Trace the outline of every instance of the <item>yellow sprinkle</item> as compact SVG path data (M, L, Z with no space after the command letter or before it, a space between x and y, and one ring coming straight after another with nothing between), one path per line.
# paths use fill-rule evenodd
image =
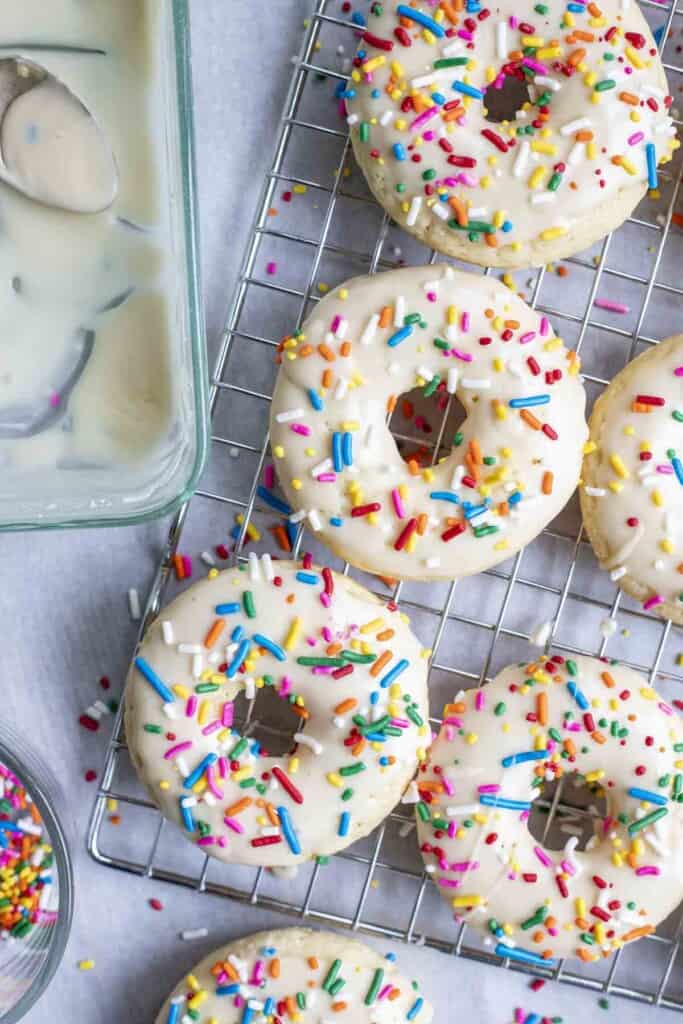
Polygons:
M198 713L197 720L199 725L206 725L211 711L213 702L207 699L201 701Z
M621 458L616 452L610 455L609 460L610 464L620 478L624 479L628 479L630 475L629 471Z
M585 777L586 781L591 782L596 782L605 776L605 771L600 769L589 773L586 773Z
M118 808L118 801L113 798L108 798L106 803L107 809L110 813L116 812Z
M631 46L627 46L625 50L626 57L634 67L641 69L646 66L635 49Z
M470 895L462 895L454 897L452 901L452 905L454 908L465 907L473 907L482 905L485 902L483 897L475 894Z
M191 691L186 687L180 684L173 684L171 688L174 694L180 698L187 700L191 695Z
M294 184L292 191L297 194L305 194L307 191L307 186L302 184Z
M595 442L589 441L584 444L583 450L583 454L587 455L597 450L597 446Z
M250 539L254 541L261 541L261 534L260 532L253 523L249 522L246 529L246 532ZM240 513L236 517L236 522L241 526L244 522L244 515Z
M299 757L292 757L289 761L288 766L288 770L291 774L295 774L298 772L299 764Z
M386 57L382 55L379 55L367 61L363 65L363 71L367 74L386 63Z
M284 643L285 650L292 650L294 647L298 639L302 623L300 617L295 617L291 624Z
M383 619L379 618L372 620L360 627L360 632L364 634L380 632L383 628L385 624Z
M95 961L91 959L86 959L78 962L78 966L81 971L87 971L92 970L95 966Z
M276 445L273 449L273 453L276 458L280 458L284 457L284 448L280 445Z
M661 507L664 502L662 494L659 489L654 489L651 493L651 501L655 506Z
M567 228L560 226L546 229L540 233L540 239L544 241L550 241L567 234Z
M562 55L563 53L563 48L559 47L545 47L537 50L536 57L539 60L553 59Z
M674 546L672 541L668 539L664 539L660 541L660 547L666 554L671 554L675 551Z
M188 1009L193 1010L197 1009L208 997L209 993L205 989L196 993L187 1003Z
M333 772L329 772L326 776L328 782L333 786L340 789L343 785L343 779L337 773Z
M528 187L531 189L535 189L541 184L547 170L543 166L539 166L533 171L528 180Z
M556 155L557 151L557 147L550 143L535 140L531 144L532 151L550 155Z
M478 734L474 733L468 733L465 738L468 745L473 745L477 743L478 739Z
M163 791L168 791L170 788L170 784L167 780L163 780L159 782L159 788Z
M657 700L657 695L656 691L652 688L648 687L644 687L639 690L640 696L644 699L649 701L653 701Z
M544 45L545 41L544 37L536 36L526 36L522 35L521 40L522 46L527 47L540 47Z

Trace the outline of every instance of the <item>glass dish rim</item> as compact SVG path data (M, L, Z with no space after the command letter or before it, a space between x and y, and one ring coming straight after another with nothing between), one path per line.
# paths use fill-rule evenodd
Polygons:
M71 931L74 909L75 882L72 861L66 832L53 805L53 797L47 790L31 764L26 764L7 744L11 742L22 748L23 742L14 729L3 722L0 738L0 762L7 766L25 785L39 810L47 830L54 853L59 882L58 917L45 962L35 980L8 1013L0 1019L3 1024L17 1024L38 1001L46 991L63 959ZM47 769L31 748L27 747L28 761L34 761L39 771Z
M195 452L192 470L181 492L174 498L140 512L127 515L121 512L93 519L72 517L46 522L29 518L0 524L0 534L33 531L48 531L68 529L92 529L131 526L160 519L173 513L192 496L197 487L207 461L209 432L208 415L208 363L205 340L205 317L200 275L199 242L199 224L193 96L189 0L166 0L172 4L172 23L175 47L175 71L179 136L179 158L182 180L183 220L185 231L185 271L188 299L189 325L189 340L192 358L193 403L195 419Z

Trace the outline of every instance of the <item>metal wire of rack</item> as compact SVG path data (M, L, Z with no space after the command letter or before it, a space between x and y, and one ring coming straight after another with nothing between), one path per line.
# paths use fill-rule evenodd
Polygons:
M323 272L340 281L354 273L373 273L406 262L434 261L438 258L398 232L350 170L350 144L344 124L333 116L329 93L320 97L321 83L345 81L339 50L353 52L358 25L342 17L340 0L316 0L288 94L273 158L266 178L219 351L210 396L213 430L209 465L195 497L174 517L149 598L141 636L174 587L173 558L181 540L200 551L232 511L238 518L232 559L245 559L244 546L255 541L268 551L267 523L277 516L256 494L268 454L267 412L273 383L272 356L281 334L301 324L320 293ZM91 817L87 850L102 865L308 919L429 946L449 954L493 964L502 963L464 924L456 928L422 868L408 809L399 807L371 836L334 857L328 868L316 863L301 870L298 879L279 879L267 871L218 865L182 839L137 786L129 759L120 708ZM378 580L362 579L374 591L395 599L432 638L430 694L438 692L483 684L531 640L534 623L544 616L552 624L549 643L566 652L614 655L680 696L683 674L672 646L681 631L642 611L599 573L575 511L563 516L514 559L478 577L476 598L471 581L451 585L399 584L390 589ZM561 324L568 342L583 354L587 388L597 394L618 368L675 327L683 289L678 285L683 244L671 230L680 184L680 168L671 164L657 205L645 202L620 230L590 251L565 261L577 283L568 290L547 267L533 272L526 283L529 302ZM638 944L637 959L626 948L598 966L563 962L549 970L505 962L512 969L675 1010L683 1011L683 913ZM678 93L683 66L676 59L681 5L641 0L643 11L661 27L660 46L673 93ZM577 832L594 811L559 788L540 810L539 836L546 838L553 828ZM596 317L594 302L602 286L636 302L625 327ZM127 842L118 846L106 815L113 799L137 815L141 828L126 830ZM279 189L314 198L283 219L273 217ZM437 458L448 409L433 440L393 430L400 442L418 442ZM320 546L300 526L291 557ZM284 278L274 278L266 261L274 255L284 262ZM376 898L377 886L391 898ZM630 625L618 634L617 621ZM140 841L126 846L133 832Z

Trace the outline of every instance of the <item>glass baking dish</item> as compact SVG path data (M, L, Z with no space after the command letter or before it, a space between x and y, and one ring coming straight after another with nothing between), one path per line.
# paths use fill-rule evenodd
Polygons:
M7 15L0 16L0 57L18 56L41 63L67 84L85 102L110 140L119 165L120 193L111 210L95 216L65 214L37 206L1 184L3 208L14 214L22 232L29 223L38 242L25 261L29 285L24 288L20 274L11 280L19 300L16 331L13 308L0 289L0 530L121 525L169 514L195 490L207 451L207 380L203 315L199 274L188 0L120 0L114 10L109 50L106 25L108 0L92 0L87 6L63 4L67 17L43 16L42 0L28 0ZM49 321L56 352L67 351L54 392L48 379L53 357L51 344L27 364L30 346L10 348L24 327L32 338L31 273L48 267L39 284L56 292L60 281L66 282L54 303L79 295L79 275L93 268L115 293L83 312L83 325L69 335L62 331L62 307ZM3 347L6 363L18 365L3 406ZM95 246L100 236L92 234L100 223L104 240L116 239L113 256ZM31 396L31 404L16 399L15 379ZM84 236L98 260L78 265L86 250ZM126 114L113 106L117 88ZM141 95L135 93L138 70Z

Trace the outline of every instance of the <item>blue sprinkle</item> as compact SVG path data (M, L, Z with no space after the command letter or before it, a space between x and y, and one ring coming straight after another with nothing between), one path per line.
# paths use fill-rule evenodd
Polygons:
M232 679L237 673L241 665L245 659L251 647L251 643L249 639L245 637L240 643L231 663L227 666L226 674L229 679Z
M405 161L407 158L407 154L404 146L400 143L395 143L393 146L393 151L395 158L399 161Z
M406 1016L406 1020L411 1021L415 1019L420 1011L424 1003L423 997L419 997L408 1012Z
M389 953L385 954L385 959L390 962L395 963L397 959L397 955L393 952L387 952Z
M215 613L218 615L226 615L238 613L241 609L241 606L239 602L231 602L223 604L215 606Z
M513 505L519 503L522 499L522 492L516 491L509 495L508 500L508 505Z
M628 790L628 795L636 799L648 802L662 807L668 803L668 798L662 795L646 790L635 787L633 787Z
M534 751L522 752L504 757L501 762L504 767L510 767L514 765L532 761L543 760L548 756L549 752L546 748L542 750Z
M525 1017L524 1024L540 1024L542 1018L540 1014L530 1013Z
M466 7L467 13L478 13L481 9L481 5L475 0L468 0Z
M281 806L277 808L277 812L280 822L282 832L289 847L291 852L295 855L301 854L301 848L295 831L293 827L289 813L286 807Z
M342 435L338 432L334 432L332 435L332 450L333 466L335 473L341 473L344 467L342 451Z
M534 953L521 949L511 947L503 943L498 943L495 948L496 955L526 963L549 968L554 967L556 962L553 960L548 960Z
M290 545L293 547L296 545L297 537L298 533L296 525L287 521L285 528Z
M510 799L496 795L483 794L479 796L479 801L482 805L512 810L527 811L532 807L531 802Z
M567 689L581 710L588 710L590 706L589 702L585 696L574 681L567 682Z
M354 12L351 17L351 21L355 24L360 26L365 27L367 23L365 17L359 12Z
M9 832L13 834L22 834L24 830L16 824L8 822L0 821L0 831Z
M653 190L658 189L658 180L657 167L656 152L654 144L650 142L645 145L648 177L648 189Z
M373 691L370 696L370 702L372 705L376 705L378 703L380 695L378 691Z
M0 833L0 849L7 849L9 846L9 841L1 831Z
M240 990L240 985L236 984L232 984L230 985L226 985L220 986L215 989L215 994L219 996L226 996L239 994Z
M458 81L454 81L452 88L456 91L476 99L483 100L484 96L483 92L468 84Z
M186 831L193 833L195 830L195 824L191 809L191 808L185 805L183 797L179 799L180 812Z
M342 837L346 837L348 835L350 822L350 812L344 811L340 816L338 831L338 835Z
M263 1010L263 1015L267 1018L275 1013L276 1005L275 1000L271 997L268 997L265 1002Z
M428 16L405 5L401 4L397 8L397 14L419 24L428 30L438 38L442 38L446 35L442 26Z
M317 574L304 571L298 571L296 574L296 578L299 582L311 585L319 584L320 578Z
M373 742L386 742L387 738L384 734L380 733L366 733L365 736L366 739Z
M324 404L322 400L314 388L310 388L307 393L311 404L316 411L322 411L324 408Z
M662 25L653 31L653 37L655 41L658 46L660 45L664 34L665 29L665 25Z
M172 703L176 700L170 689L166 686L148 663L141 657L135 658L135 664L139 671L155 690L165 703Z
M671 463L679 483L679 484L683 485L683 465L680 460L677 456L671 459Z
M409 662L405 659L401 659L380 681L380 687L385 688L389 687L409 666Z
M261 749L261 745L259 741L253 741L249 747L250 752L256 759L260 755Z
M349 467L353 465L353 436L351 432L344 432L342 436L342 458L345 466Z
M438 105L442 105L446 102L446 98L443 94L436 92L431 94L432 101Z
M346 83L342 81L337 84L335 91L335 97L338 99L345 98L344 94L346 90Z
M241 1020L241 1024L252 1024L254 1017L255 1012L253 1008L247 1003L245 1006Z
M213 764L217 761L217 755L214 753L208 753L200 762L198 766L184 779L183 784L184 788L191 789L199 780L204 773L207 767Z
M393 348L397 346L407 338L411 336L413 332L413 329L411 325L406 325L394 333L387 341L388 346Z
M390 760L387 756L383 756L379 758L379 762L381 766L387 766L390 764Z
M521 398L511 399L508 405L512 408L518 409L548 404L550 401L550 395L546 394L534 395Z
M457 495L452 492L446 491L435 491L430 493L429 497L434 500L440 500L449 502L455 504L459 504L459 499Z
M505 220L501 226L501 230L506 233L510 232L513 228L513 224L509 220Z
M169 1012L167 1018L167 1024L177 1024L179 1018L180 1010L180 1003L172 1003L169 1008Z
M471 505L464 508L465 518L469 520L478 516L488 511L488 506L484 504L473 506Z
M254 634L253 639L255 643L269 651L272 654L281 662L285 661L287 656L283 648L275 642L262 634Z
M583 4L577 3L569 3L567 6L567 10L573 13L583 13L585 9Z
M242 639L244 635L244 627L238 624L233 630L231 634L231 643L239 643Z
M381 97L381 93L379 89L375 88L371 91L371 97L374 99L378 99Z
M343 519L340 517L331 517L329 521L330 525L338 528L343 525Z

